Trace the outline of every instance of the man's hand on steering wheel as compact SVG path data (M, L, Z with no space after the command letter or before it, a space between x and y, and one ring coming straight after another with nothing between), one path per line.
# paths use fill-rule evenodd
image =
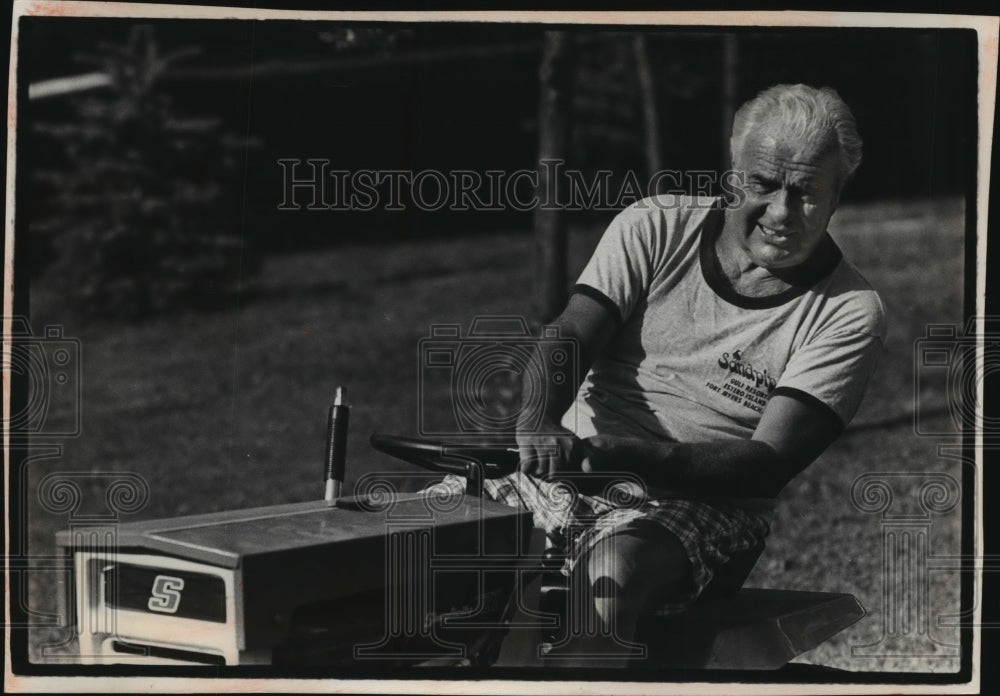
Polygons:
M541 478L552 478L567 472L580 472L581 462L587 454L585 444L571 431L559 425L552 424L529 431L518 430L517 437L520 458L519 471Z

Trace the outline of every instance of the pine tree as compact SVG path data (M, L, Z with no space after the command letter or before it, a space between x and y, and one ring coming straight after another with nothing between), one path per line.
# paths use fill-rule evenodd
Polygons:
M36 209L31 232L53 255L44 281L57 284L71 309L108 316L138 317L174 306L180 302L210 302L231 292L239 273L250 270L249 258L242 251L237 209L239 181L234 178L240 149L249 144L224 132L220 118L182 118L159 80L171 63L199 52L192 47L161 54L150 25L133 26L125 45L99 44L95 56L80 56L77 60L95 63L111 79L109 88L74 96L70 104L74 117L69 122L36 124L35 135L55 139L62 153L60 164L42 168L34 175Z

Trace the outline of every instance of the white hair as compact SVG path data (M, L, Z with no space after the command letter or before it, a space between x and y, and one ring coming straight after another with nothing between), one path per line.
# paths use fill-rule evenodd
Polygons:
M828 139L836 139L840 160L840 184L841 188L854 173L862 159L862 141L858 133L854 117L847 105L832 88L816 88L801 84L779 84L766 89L740 107L734 116L733 129L730 145L734 163L742 150L747 135L753 130L765 125L778 128L779 132L791 138L804 138L821 142Z

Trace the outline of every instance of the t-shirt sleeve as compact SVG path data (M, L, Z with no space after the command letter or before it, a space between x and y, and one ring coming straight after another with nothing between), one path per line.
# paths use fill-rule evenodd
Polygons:
M789 395L812 402L836 417L841 426L846 426L856 414L871 378L879 362L883 347L885 331L883 310L878 298L872 292L870 297L853 310L853 318L828 331L822 332L793 353L773 393Z
M631 206L620 213L611 223L600 240L593 254L574 287L573 292L585 294L601 303L614 314L620 324L630 316L638 301L648 293L660 242L657 231L647 209Z

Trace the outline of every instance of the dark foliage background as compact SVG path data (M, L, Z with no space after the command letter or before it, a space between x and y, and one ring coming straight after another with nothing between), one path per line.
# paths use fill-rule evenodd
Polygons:
M213 307L231 299L241 274L252 275L261 254L341 244L350 239L400 240L530 225L529 213L513 211L420 211L405 202L406 210L291 214L279 210L285 184L278 158L329 158L331 169L512 171L535 166L537 143L537 76L542 34L538 27L510 25L351 25L287 22L157 22L140 26L125 21L76 19L63 22L22 19L21 84L98 69L113 77L109 87L28 104L24 151L34 164L25 201L32 208L30 232L22 235L37 273L45 267L75 306L93 312L134 316L180 304ZM865 163L847 194L848 201L963 193L970 180L965 158L976 140L961 118L976 93L970 66L976 44L968 31L793 30L739 33L646 31L660 141L656 160L648 159L632 32L574 29L577 48L568 168L581 169L589 181L598 170L610 170L609 190L618 192L628 171L647 181L650 160L683 172L722 170L727 163L727 115L734 106L770 84L787 80L834 86L854 109L866 142ZM604 222L614 211L575 211L574 219ZM724 66L725 41L734 41L737 61Z

